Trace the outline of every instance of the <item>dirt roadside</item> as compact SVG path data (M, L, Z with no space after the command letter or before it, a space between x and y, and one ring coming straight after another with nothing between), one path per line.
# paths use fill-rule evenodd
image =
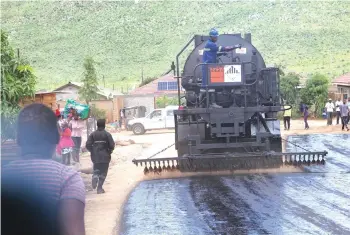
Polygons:
M137 167L131 162L133 158L147 157L157 152L174 142L174 136L173 132L165 131L158 131L139 136L134 136L129 132L124 132L113 135L115 140L120 139L133 139L137 144L122 147L118 145L113 154L111 165L108 174L104 187L107 193L98 196L95 191L92 191L91 184L91 174L81 174L86 185L87 193L85 217L86 235L97 235L101 234L106 235L114 235L119 233L119 227L122 217L123 206L133 188L141 181L156 178L183 177L179 174L156 176L144 177L142 167ZM326 126L326 120L309 120L310 130L304 130L304 124L303 120L291 120L291 130L285 132L281 126L282 136L284 139L289 135L319 133L345 133L350 134L350 132L342 131L340 125ZM86 153L81 158L82 168L91 167L90 156ZM173 146L158 156L176 156L176 152ZM284 169L276 171L276 170L270 172L277 172L296 171L297 169ZM255 171L256 174L262 171Z

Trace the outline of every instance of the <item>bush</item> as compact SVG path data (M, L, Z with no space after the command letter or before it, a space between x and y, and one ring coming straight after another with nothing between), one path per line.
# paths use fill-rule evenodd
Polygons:
M168 97L164 95L165 96L159 97L157 97L156 102L156 107L159 108L165 108L166 106L173 105L178 105L178 101L177 97Z
M98 109L95 104L92 104L90 107L90 116L94 117L96 119L105 119L106 117L106 111L101 109Z
M306 81L306 86L301 91L301 101L309 106L314 105L315 116L318 117L322 116L322 109L327 101L328 92L329 80L325 75L320 74L316 74Z
M17 107L8 106L3 104L2 106L1 115L1 142L3 143L8 140L14 140L16 139L17 129L17 125L16 125L18 113L19 113L19 108Z
M1 30L1 108L1 133L2 143L9 139L16 140L16 121L20 108L19 103L27 98L34 97L35 91L36 77L33 72L33 68L23 59L16 57L13 49L9 43L7 33Z
M296 104L298 95L298 91L297 86L301 85L300 84L300 77L298 74L292 73L288 73L287 75L281 76L280 83L280 87L282 95L283 93L283 98L285 99L287 103L292 104Z

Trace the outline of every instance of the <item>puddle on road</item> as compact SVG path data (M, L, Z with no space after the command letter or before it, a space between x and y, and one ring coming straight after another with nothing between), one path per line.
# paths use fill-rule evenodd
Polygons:
M186 235L195 234L315 234L350 234L350 186L350 174L345 173L350 171L350 139L348 134L337 135L290 136L287 140L311 151L328 151L326 166L319 166L307 167L307 171L315 173L249 174L229 176L201 176L173 179L164 179L142 182L134 189L125 205L121 231L123 235L145 234L150 235L165 234L169 235L176 234ZM287 151L300 151L291 144L287 144Z

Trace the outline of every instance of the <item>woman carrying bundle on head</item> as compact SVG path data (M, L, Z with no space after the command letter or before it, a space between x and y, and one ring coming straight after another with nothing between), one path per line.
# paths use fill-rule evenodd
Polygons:
M60 133L61 137L56 149L57 153L61 155L62 157L62 163L66 165L70 165L71 152L73 151L74 143L71 137L71 131L69 127L68 122L64 121L63 123L62 121Z

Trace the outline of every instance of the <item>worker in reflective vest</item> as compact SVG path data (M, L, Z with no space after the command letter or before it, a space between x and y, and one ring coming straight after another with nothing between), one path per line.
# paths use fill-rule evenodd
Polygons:
M283 130L289 130L290 128L291 111L291 106L285 105L284 108L285 109L284 114L284 127L285 129Z

